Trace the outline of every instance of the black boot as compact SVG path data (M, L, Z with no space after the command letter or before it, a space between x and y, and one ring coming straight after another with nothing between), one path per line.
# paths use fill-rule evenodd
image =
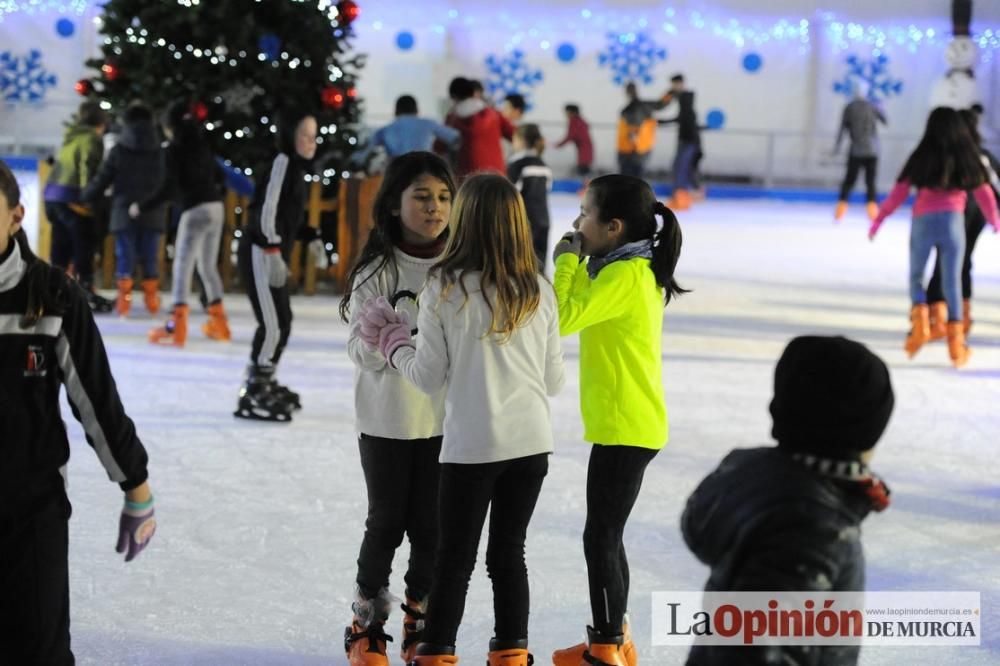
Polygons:
M281 384L274 379L271 379L271 390L278 399L288 404L291 410L301 410L301 405L300 394L291 390L286 386Z
M233 416L246 419L279 422L291 422L291 406L274 392L273 367L265 368L250 364L247 371L247 379L239 394L238 406Z
M88 282L81 281L80 285L86 293L86 297L91 309L93 313L107 313L113 311L115 302L98 295L92 284Z

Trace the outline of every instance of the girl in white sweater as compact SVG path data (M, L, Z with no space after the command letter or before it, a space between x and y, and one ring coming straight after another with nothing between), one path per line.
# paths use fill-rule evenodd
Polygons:
M380 296L393 303L415 302L431 266L440 258L447 236L447 226L455 184L447 164L430 152L412 152L399 156L389 165L374 204L374 226L348 281L349 286L340 306L341 317L350 323L348 352L357 369L355 375L356 418L361 461L368 492L368 515L359 555L353 624L345 630L345 645L351 665L387 666L385 624L394 599L388 591L392 560L406 533L410 542L410 555L405 580L406 602L401 651L405 662L413 656L430 584L438 529L437 501L444 400L443 389L426 393L414 388L386 361L374 346L366 346L359 333L361 303Z
M495 636L490 644L489 665L528 666L527 640L529 595L523 543L553 448L548 399L563 387L564 377L555 294L551 284L539 273L524 205L515 187L501 175L483 174L468 178L457 195L451 218L451 233L442 259L432 268L421 299L415 340L407 317L395 315L385 302L367 304L364 315L371 338L391 365L424 392L446 391L440 491L440 534L424 634L411 664L430 666L456 665L455 644L482 529L489 509L490 519L486 563L494 592Z

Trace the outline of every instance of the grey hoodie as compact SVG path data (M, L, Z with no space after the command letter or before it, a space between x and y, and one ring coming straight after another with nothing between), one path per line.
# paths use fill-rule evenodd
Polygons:
M845 133L849 133L851 144L849 153L851 157L860 158L878 157L879 147L877 135L877 122L887 123L884 113L872 103L865 99L855 99L845 107L836 143L836 150L838 150Z

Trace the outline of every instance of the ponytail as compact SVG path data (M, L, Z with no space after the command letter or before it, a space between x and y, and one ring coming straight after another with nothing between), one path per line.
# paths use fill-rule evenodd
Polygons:
M657 201L654 205L653 211L655 216L661 217L663 222L658 231L654 231L653 238L652 257L650 266L655 275L657 284L665 290L664 304L668 304L675 297L691 291L682 288L674 278L674 272L681 253L682 241L682 232L678 221L674 213L661 202Z
M668 304L672 298L690 291L681 288L674 278L674 272L680 256L682 241L681 229L674 213L657 199L648 183L639 178L617 174L610 174L595 178L588 184L588 196L598 212L598 219L605 223L613 219L622 220L625 225L624 243L644 241L652 243L650 267L654 274L658 286L665 290L664 303ZM657 217L662 218L662 225L657 225Z

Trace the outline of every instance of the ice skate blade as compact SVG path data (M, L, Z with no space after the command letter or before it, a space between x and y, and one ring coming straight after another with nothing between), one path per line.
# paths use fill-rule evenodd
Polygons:
M291 415L286 412L270 412L261 409L247 408L239 408L232 414L236 417L251 420L281 423L291 423Z

